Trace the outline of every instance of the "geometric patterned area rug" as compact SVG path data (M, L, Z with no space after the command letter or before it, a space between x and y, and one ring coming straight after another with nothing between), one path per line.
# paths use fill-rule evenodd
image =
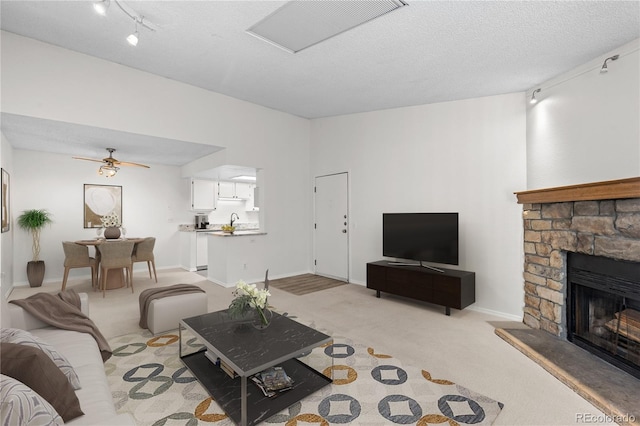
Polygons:
M398 424L431 425L491 425L502 409L503 404L443 378L434 378L423 368L404 365L390 354L377 353L375 349L348 338L333 336L333 344L316 349L311 356L332 358L333 383L268 419L261 424L290 426L308 424L322 425L337 424L365 425L369 426ZM138 425L179 425L192 426L204 424L216 426L229 426L234 424L192 375L179 359L177 331L154 337L146 330L114 338L109 341L114 355L104 364L118 413L130 413Z

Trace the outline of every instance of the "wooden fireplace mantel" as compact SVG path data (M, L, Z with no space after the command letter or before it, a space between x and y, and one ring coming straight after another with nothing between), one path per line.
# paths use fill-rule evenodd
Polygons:
M550 203L574 201L602 200L609 199L640 198L640 177L598 182L583 184L541 189L515 192L518 204L533 203Z

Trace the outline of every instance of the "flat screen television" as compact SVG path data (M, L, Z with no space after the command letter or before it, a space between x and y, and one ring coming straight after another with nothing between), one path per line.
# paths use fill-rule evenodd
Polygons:
M422 262L430 262L444 264L458 265L459 261L458 251L459 245L459 234L458 213L383 213L383 256Z

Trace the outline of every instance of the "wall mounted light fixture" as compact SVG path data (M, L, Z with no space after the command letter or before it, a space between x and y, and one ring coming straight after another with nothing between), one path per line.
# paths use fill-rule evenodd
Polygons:
M607 65L608 61L616 61L619 57L620 56L616 54L616 55L610 57L606 59L605 60L601 68L600 73L604 73L608 72L608 67Z
M532 97L531 95L530 103L533 104L537 103L538 100L535 95L540 92L541 92L541 88L538 88L532 92Z

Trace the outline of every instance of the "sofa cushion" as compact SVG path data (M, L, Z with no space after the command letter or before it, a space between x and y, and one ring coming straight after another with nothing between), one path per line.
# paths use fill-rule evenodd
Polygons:
M42 397L37 393L19 381L9 376L0 375L0 424L5 425L46 426L52 425L55 426L64 424L61 417L51 405Z
M9 343L0 343L0 355L2 359L0 366L0 373L14 378L29 387L49 402L62 418L66 422L84 414L80 408L80 404L74 390L66 377L55 364L43 351L36 347Z
M49 343L67 358L76 371L84 388L76 391L82 409L85 415L77 418L70 422L70 425L103 425L122 424L122 419L119 423L114 417L116 413L113 399L105 371L105 367L97 343L90 334L59 329L51 327L31 331L33 335ZM125 421L124 424L135 424L130 421Z
M77 374L70 363L65 356L59 353L52 345L45 341L36 337L27 331L13 328L2 328L0 332L0 342L26 345L35 347L43 351L55 364L63 373L67 378L74 389L80 389L81 385Z

